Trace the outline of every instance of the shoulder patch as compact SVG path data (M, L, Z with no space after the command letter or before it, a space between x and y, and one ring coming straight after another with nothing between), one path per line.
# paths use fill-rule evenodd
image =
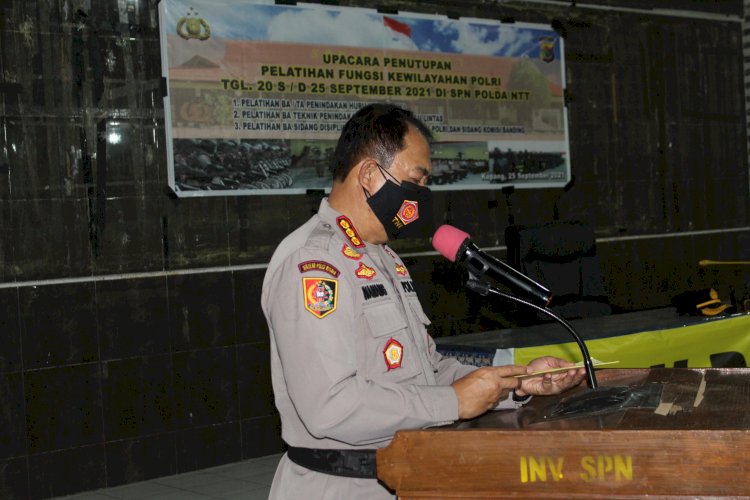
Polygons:
M342 231L352 246L356 248L361 248L366 247L364 243L361 239L357 231L350 220L345 216L341 216L337 217L336 222L339 227Z
M306 261L298 264L298 268L301 273L312 271L321 271L326 273L334 277L339 277L340 271L334 266L324 261L316 260L312 260L310 261Z
M334 312L337 306L337 290L338 280L334 279L316 278L302 278L303 292L303 302L305 309L318 318L322 318Z

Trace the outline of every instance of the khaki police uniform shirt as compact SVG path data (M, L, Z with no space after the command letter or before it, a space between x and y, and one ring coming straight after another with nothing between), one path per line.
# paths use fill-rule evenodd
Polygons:
M361 241L350 220L333 210L325 198L321 203L318 214L282 241L271 260L263 284L262 307L270 329L272 379L276 405L281 415L283 440L290 446L327 449L377 448L387 445L397 430L429 427L454 422L458 417L458 401L450 383L476 369L440 355L426 329L429 321L422 309L408 271L396 253L384 245L372 245ZM348 479L309 471L283 457L274 480L271 498L292 498L303 493L308 498L346 498L390 498L390 493L375 480Z

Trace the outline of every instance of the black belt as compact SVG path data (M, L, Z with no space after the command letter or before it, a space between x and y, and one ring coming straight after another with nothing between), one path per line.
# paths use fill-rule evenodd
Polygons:
M343 450L302 448L289 446L287 453L289 459L298 465L314 471L332 475L353 478L377 478L376 470L375 449L359 449Z

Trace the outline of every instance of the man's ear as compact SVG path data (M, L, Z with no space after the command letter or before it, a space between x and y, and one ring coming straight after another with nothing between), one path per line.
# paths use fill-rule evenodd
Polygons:
M378 182L379 178L378 166L376 161L370 158L368 158L361 161L357 168L359 169L358 174L358 180L360 185L365 188L368 192L373 193L379 186Z

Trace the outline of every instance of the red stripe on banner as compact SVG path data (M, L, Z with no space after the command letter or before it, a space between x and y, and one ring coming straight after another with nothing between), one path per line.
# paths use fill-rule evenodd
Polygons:
M383 19L384 25L395 31L403 34L407 36L407 37L411 37L411 29L409 25L388 17L384 16Z

